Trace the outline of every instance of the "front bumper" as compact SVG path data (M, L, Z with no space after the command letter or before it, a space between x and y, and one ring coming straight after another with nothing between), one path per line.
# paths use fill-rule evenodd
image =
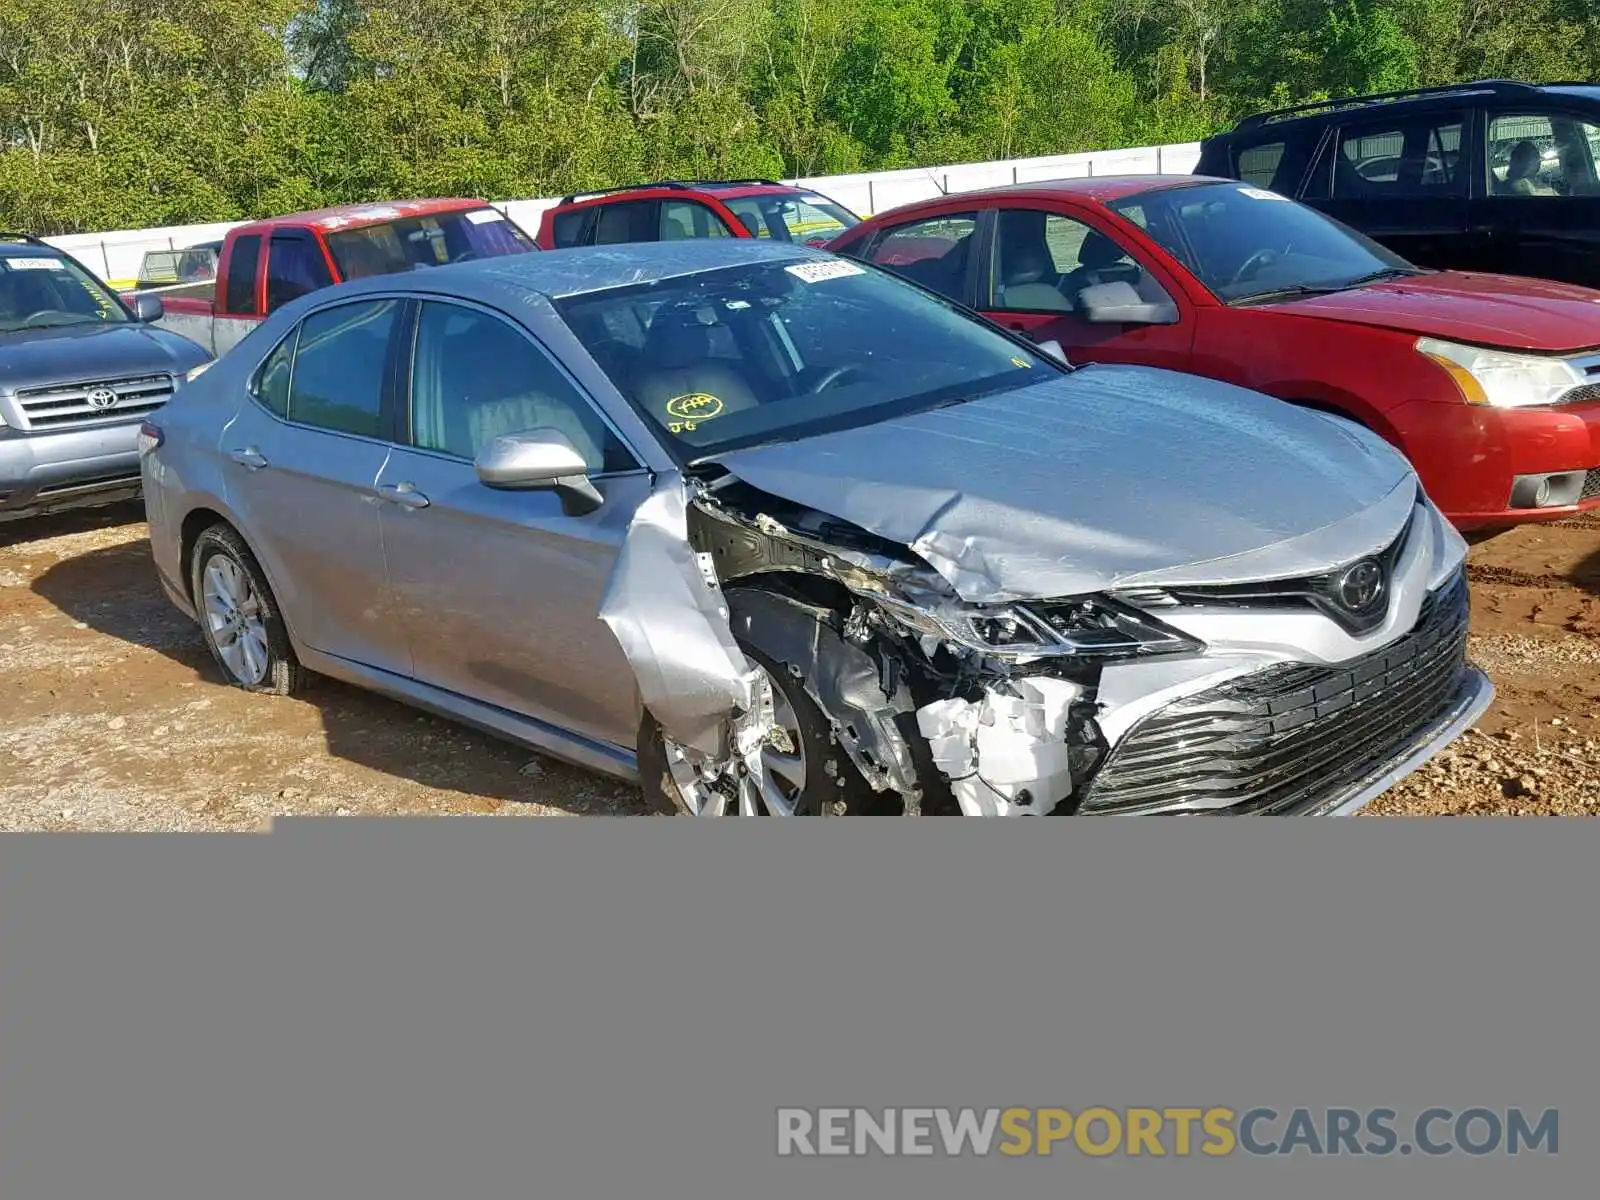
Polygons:
M79 508L135 499L141 494L141 481L137 440L138 422L59 432L26 433L12 428L0 428L0 522Z

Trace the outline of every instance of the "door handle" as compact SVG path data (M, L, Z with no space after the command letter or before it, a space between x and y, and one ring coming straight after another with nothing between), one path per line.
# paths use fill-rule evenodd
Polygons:
M235 449L228 452L231 460L253 471L267 467L270 463L254 446L241 449Z
M382 499L409 509L419 509L429 506L430 502L427 496L416 490L414 484L407 482L380 485L378 492Z

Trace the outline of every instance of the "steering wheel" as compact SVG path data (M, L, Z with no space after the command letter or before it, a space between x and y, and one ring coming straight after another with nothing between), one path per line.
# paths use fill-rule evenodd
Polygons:
M1272 248L1263 248L1250 255L1241 265L1231 278L1230 283L1240 283L1252 277L1261 269L1277 261L1280 256L1280 251Z
M814 383L806 389L806 394L811 395L819 394L835 384L844 376L854 373L861 373L863 369L856 364L842 364L827 371Z

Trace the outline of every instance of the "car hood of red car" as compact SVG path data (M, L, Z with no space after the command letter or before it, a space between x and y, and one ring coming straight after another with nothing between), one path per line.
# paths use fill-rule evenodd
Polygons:
M1582 350L1600 346L1600 291L1546 280L1465 272L1435 272L1272 305L1277 310L1321 318L1380 327L1467 343L1545 352Z

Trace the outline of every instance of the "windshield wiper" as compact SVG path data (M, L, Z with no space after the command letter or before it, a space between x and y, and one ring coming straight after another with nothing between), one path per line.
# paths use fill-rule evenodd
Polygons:
M1344 284L1342 288L1351 288L1392 278L1416 276L1422 274L1421 270L1414 268L1388 267L1351 279Z
M1344 290L1346 285L1342 284L1335 286L1317 286L1294 284L1257 293L1253 293L1233 299L1229 303L1236 306L1267 302L1275 300L1325 295Z

